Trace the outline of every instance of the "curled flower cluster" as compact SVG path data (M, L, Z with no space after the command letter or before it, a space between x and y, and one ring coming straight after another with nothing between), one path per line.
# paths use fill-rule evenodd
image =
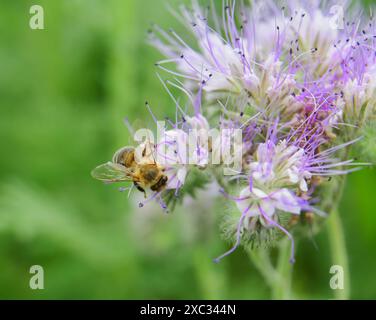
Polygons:
M200 174L205 176L201 180L216 180L220 187L219 194L233 203L231 218L225 230L235 246L214 261L219 260L235 250L241 244L246 244L253 239L265 239L263 234L272 232L277 239L285 234L292 241L290 261L294 261L294 241L290 230L293 217L315 213L324 218L327 214L327 208L322 208L323 187L330 186L330 177L344 175L359 168L363 163L356 163L350 157L351 148L361 137L363 127L374 122L376 111L376 47L376 31L372 20L364 17L336 19L330 12L330 5L324 8L318 5L288 2L282 7L271 1L256 2L249 7L229 1L223 6L221 15L216 13L218 8L202 8L194 1L191 8L182 7L177 15L192 36L182 37L173 30L165 31L155 25L150 32L149 41L166 57L155 65L173 78L165 81L160 78L175 104L177 119L163 124L163 134L150 144L149 163L159 166L167 178L165 186L153 192L143 203L156 198L165 210L188 190L204 185L195 180ZM193 108L183 108L170 91L171 87L182 91ZM186 150L190 131L196 132L193 147ZM233 137L234 131L241 132L240 140ZM219 135L210 134L212 129L218 129ZM141 157L147 157L142 150L147 149L142 144ZM191 172L194 178L188 182Z

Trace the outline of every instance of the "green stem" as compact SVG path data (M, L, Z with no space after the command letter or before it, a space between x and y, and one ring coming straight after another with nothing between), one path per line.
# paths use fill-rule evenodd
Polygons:
M249 256L254 265L263 277L271 290L271 297L275 300L284 300L291 299L292 266L289 262L290 246L288 239L284 239L279 242L279 253L276 267L273 266L269 256L269 252L265 249L256 249L248 251Z
M346 247L343 227L341 221L340 216L337 209L334 209L331 213L328 219L328 234L331 252L332 261L333 265L338 265L343 268L344 282L344 289L335 289L334 294L335 298L343 300L350 298L350 275L348 261L348 257Z
M276 268L277 273L279 277L278 281L275 284L272 289L272 299L277 300L286 300L291 299L291 293L292 271L292 265L289 260L290 256L290 243L289 239L282 239L279 244L279 253Z
M341 176L337 178L337 182L331 193L331 197L332 203L328 207L327 212L330 212L327 223L329 246L330 246L331 258L333 265L338 265L343 268L344 276L344 289L334 289L334 295L336 299L349 299L350 293L350 276L348 262L348 258L345 241L344 231L338 209L342 196L346 182L346 176ZM346 157L347 159L348 150L346 150Z
M264 279L268 286L271 288L273 287L276 281L278 281L278 275L272 264L270 259L269 254L266 249L260 248L256 248L258 249L251 249L247 250L249 256L251 261L255 267Z

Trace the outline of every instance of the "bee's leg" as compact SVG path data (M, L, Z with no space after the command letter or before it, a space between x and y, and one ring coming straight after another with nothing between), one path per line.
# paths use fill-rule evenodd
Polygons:
M144 193L144 198L147 198L146 192L142 187L137 184L137 182L134 182L134 184L139 191Z

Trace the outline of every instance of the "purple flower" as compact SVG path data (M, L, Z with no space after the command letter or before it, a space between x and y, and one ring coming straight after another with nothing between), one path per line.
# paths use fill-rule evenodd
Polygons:
M234 246L216 261L231 253L241 244L245 236L260 231L256 228L278 229L287 235L292 242L291 261L294 261L294 241L289 226L280 221L282 215L296 216L309 211L326 216L320 207L324 196L322 186L330 186L330 182L321 178L343 175L358 169L361 164L354 162L349 155L351 146L360 139L361 128L373 120L376 113L376 68L375 27L372 21L355 17L333 17L331 6L337 4L330 1L324 7L318 2L301 1L298 8L295 1L288 1L282 9L273 1L255 1L252 7L241 5L236 6L235 1L227 1L220 16L213 10L202 9L194 0L191 9L184 7L176 14L192 36L180 36L173 30L167 32L156 26L149 40L165 57L155 65L174 79L165 81L158 75L171 98L176 110L176 121L168 119L163 134L145 155L137 156L142 163L155 163L163 168L168 179L164 190L152 193L145 202L156 200L166 207L163 199L166 194L175 196L186 187L187 176L195 167L205 172L223 187L222 192L227 200L234 201L236 224L230 227L230 234L234 235ZM169 89L170 85L183 92L192 108L181 108L181 100L174 97ZM231 177L222 177L222 170L235 158L241 162L233 171ZM193 130L196 139L189 150L189 134ZM232 133L241 131L241 139L233 143ZM208 140L211 129L218 129L220 134ZM346 7L336 7L344 13L350 12Z

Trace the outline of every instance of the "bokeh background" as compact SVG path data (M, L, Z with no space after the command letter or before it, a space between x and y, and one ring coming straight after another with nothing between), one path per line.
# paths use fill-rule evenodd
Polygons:
M118 192L115 185L104 185L92 179L89 171L98 164L107 161L115 150L129 142L129 134L122 121L125 116L133 120L150 118L144 107L144 100L149 100L156 114L162 117L173 113L173 104L155 75L154 62L162 57L144 41L150 23L156 22L162 26L180 29L179 24L168 11L163 0L36 0L2 0L0 6L0 258L0 298L71 299L243 299L270 298L269 289L242 249L217 265L211 259L226 251L229 246L220 239L219 224L220 208L201 200L194 207L185 207L168 216L155 207L137 208L137 197ZM375 206L376 170L369 168L352 174L349 178L341 208L350 260L352 298L376 298L376 217ZM297 298L328 299L334 297L329 285L331 263L326 232L324 228L314 239L300 240L293 277L293 287ZM29 267L36 264L43 266L45 273L45 290L29 289ZM31 30L29 26L31 4L42 4L45 15L45 30ZM169 1L175 7L182 1Z

